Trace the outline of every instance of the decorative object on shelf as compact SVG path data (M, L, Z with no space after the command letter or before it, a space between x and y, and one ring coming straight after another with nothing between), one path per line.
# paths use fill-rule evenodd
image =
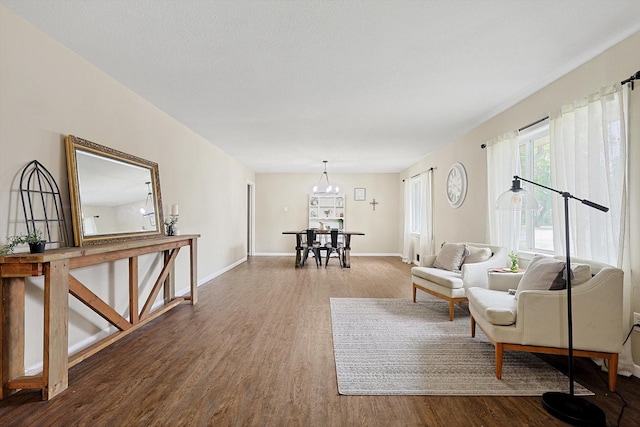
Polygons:
M20 193L27 233L28 234L43 230L41 240L47 242L55 247L64 247L69 246L69 238L59 186L51 173L37 160L33 160L24 167L20 175ZM44 243L41 248L36 249L40 252L44 252ZM42 230L37 230L38 226Z
M40 253L44 252L46 243L41 230L36 228L34 231L24 234L22 233L16 236L7 237L7 243L3 249L0 249L0 255L13 253L15 247L21 244L29 244L31 254L32 253Z
M449 204L454 208L459 208L463 203L466 196L468 183L466 171L462 163L457 163L453 164L449 170L446 180L446 194Z
M574 425L605 425L606 419L603 410L593 403L575 395L574 390L574 365L573 338L571 274L566 274L568 353L568 364L570 393L554 392L543 393L542 400L543 407L551 414L561 420ZM564 199L565 239L566 262L565 271L571 271L570 244L569 198L577 200L584 204L600 211L607 212L608 208L590 201L577 198L567 192L554 189L514 175L511 188L499 196L496 205L496 209L509 211L534 210L538 209L538 203L532 195L521 187L521 180L560 194Z
M510 252L508 255L510 259L511 262L510 269L511 272L518 272L519 270L518 261L518 257L517 253L513 252Z
M315 197L314 197L310 199L310 205L313 206L317 206L318 202L318 199Z
M338 186L334 187L330 184L328 174L326 169L328 161L323 159L324 166L324 170L320 177L319 181L313 188L313 194L336 194L340 191Z
M173 204L171 208L171 215L165 219L165 224L166 234L169 236L174 236L180 234L176 226L179 218L179 208L177 204Z
M328 209L324 210L325 217L328 218L331 216L331 211L332 213L331 209Z
M340 197L336 198L336 207L344 207L344 199L343 197Z
M354 188L354 200L357 201L365 201L366 199L366 189L364 188Z
M373 209L373 211L375 211L376 205L380 203L376 201L375 198L368 204L372 205Z

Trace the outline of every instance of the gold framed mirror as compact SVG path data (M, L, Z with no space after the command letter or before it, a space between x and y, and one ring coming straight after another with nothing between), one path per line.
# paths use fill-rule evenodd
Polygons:
M164 228L158 164L72 135L65 138L68 178L72 212L74 241L76 246L121 241L132 239L158 237L164 235Z

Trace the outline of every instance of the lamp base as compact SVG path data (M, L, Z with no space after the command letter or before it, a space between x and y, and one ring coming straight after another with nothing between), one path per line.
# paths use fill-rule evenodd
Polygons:
M606 417L603 411L599 407L592 403L579 397L570 394L557 392L545 392L542 397L543 407L553 416L569 424L579 426L606 426Z

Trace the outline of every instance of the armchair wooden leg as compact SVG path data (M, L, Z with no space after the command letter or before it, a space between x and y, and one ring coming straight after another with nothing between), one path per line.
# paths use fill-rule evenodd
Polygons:
M475 338L475 334L476 324L475 320L471 314L470 318L471 326L471 337L474 338Z
M615 392L617 376L619 353L613 353L609 358L609 375L608 379L609 383L609 392Z
M503 347L501 343L496 343L495 348L496 371L496 377L497 379L501 379L502 373L503 351Z
M452 300L450 300L449 303L449 320L453 322L454 316L455 302Z
M417 289L414 283L413 285L413 301L415 304L416 300L416 295Z

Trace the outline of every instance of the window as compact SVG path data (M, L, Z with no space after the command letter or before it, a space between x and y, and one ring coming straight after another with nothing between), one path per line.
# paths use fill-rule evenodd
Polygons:
M553 239L552 200L553 195L551 191L522 181L523 188L532 193L540 205L539 213L529 211L522 215L519 239L519 250L533 250L552 253L554 249ZM551 166L550 151L549 120L545 121L522 132L519 137L519 148L521 172L522 177L546 186L551 186Z
M412 178L411 183L411 233L419 234L421 230L421 182L419 176Z

